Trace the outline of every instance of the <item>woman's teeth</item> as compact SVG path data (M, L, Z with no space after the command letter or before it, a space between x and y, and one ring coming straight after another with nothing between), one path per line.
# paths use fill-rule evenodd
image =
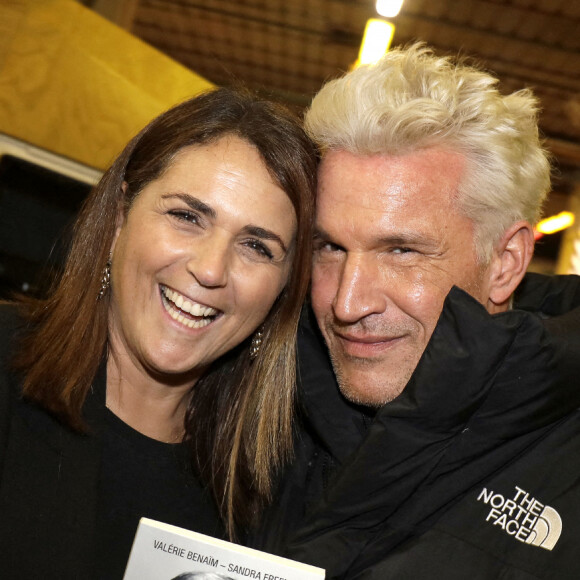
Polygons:
M184 297L180 294L164 286L161 286L163 302L165 309L172 318L190 328L200 328L206 326L212 322L219 311L213 308L192 302ZM194 319L189 316L198 317Z

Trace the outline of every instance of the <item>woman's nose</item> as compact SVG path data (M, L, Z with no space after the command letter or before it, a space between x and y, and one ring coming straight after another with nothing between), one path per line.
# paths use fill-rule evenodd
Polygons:
M224 233L218 232L197 240L192 250L192 254L188 261L187 266L188 270L201 286L211 288L227 286L230 264L230 252L231 252L229 240Z

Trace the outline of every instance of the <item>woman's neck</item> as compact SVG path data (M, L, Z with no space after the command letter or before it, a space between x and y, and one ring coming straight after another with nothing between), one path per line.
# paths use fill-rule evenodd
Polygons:
M195 381L185 384L169 385L152 377L130 365L121 365L114 355L109 355L107 365L106 406L120 419L134 429L151 438L168 443L177 443L183 439L184 431L184 419L191 389Z

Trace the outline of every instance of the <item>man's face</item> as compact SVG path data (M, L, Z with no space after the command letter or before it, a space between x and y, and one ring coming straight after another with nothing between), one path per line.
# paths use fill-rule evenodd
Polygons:
M489 269L480 265L476 259L473 223L461 214L454 200L466 163L459 153L433 148L399 156L382 155L363 157L340 151L328 152L321 165L318 197L316 246L313 270L312 301L317 320L329 348L341 390L350 401L371 406L379 406L393 399L402 392L428 343L442 309L444 299L453 285L461 287L482 303L487 304L489 296Z

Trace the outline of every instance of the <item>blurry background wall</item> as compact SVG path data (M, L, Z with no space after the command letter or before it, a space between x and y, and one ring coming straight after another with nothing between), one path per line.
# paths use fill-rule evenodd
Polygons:
M134 134L151 119L168 107L214 85L208 81L81 4L70 0L3 0L0 4L0 131L96 168L104 169Z

